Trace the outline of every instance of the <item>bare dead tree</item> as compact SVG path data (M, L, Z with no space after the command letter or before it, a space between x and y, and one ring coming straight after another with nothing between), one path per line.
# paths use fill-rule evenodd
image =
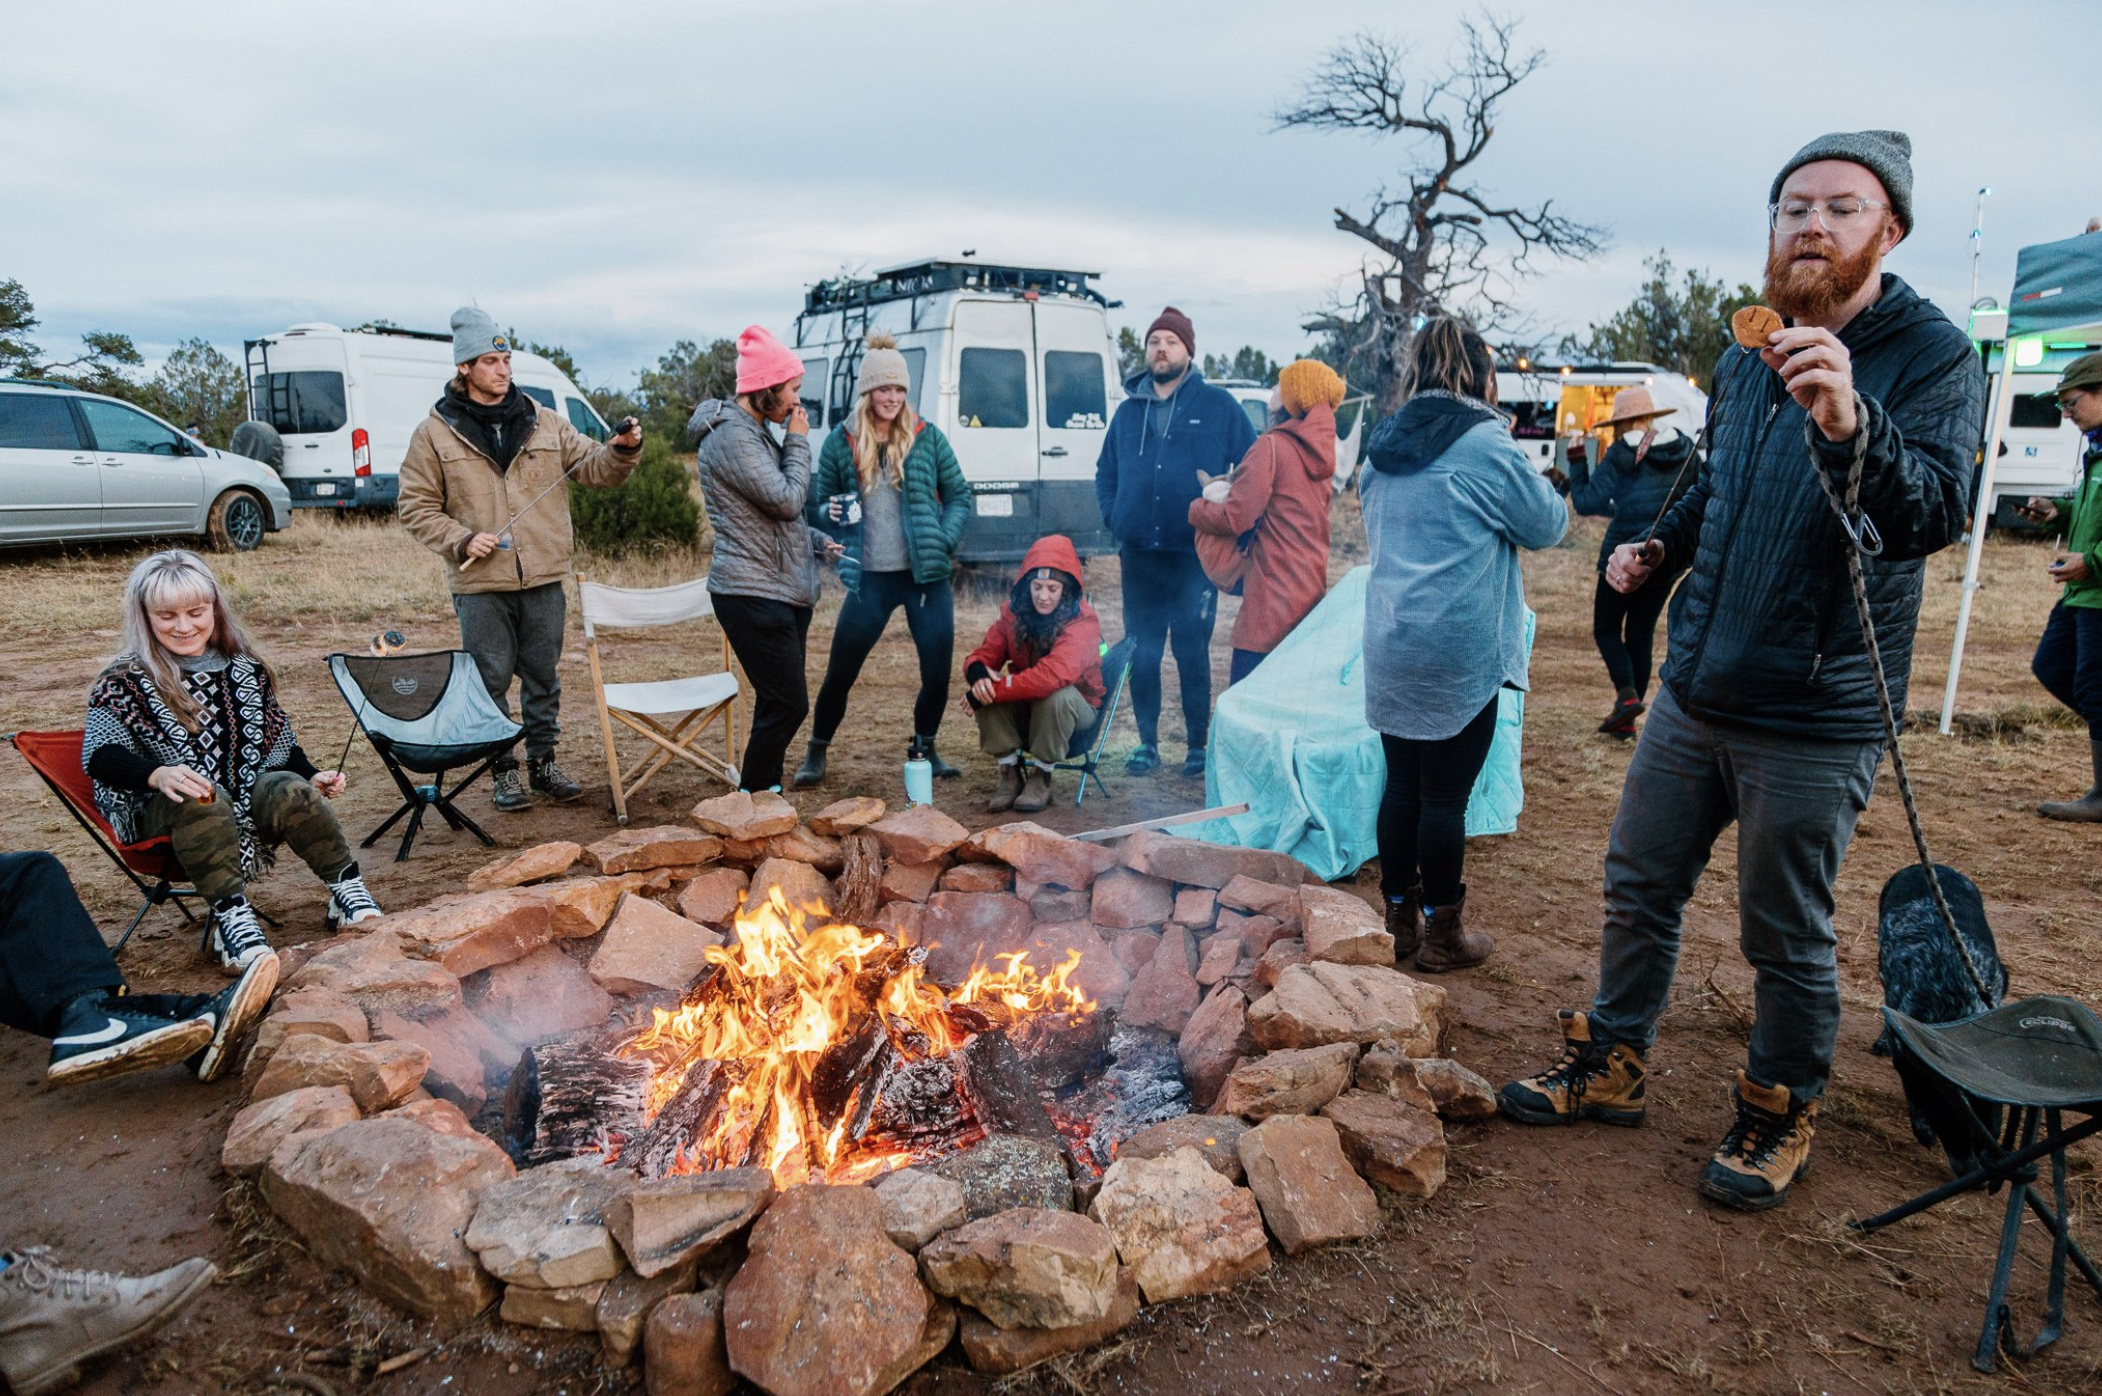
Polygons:
M1361 269L1361 290L1307 324L1310 331L1331 333L1352 361L1375 379L1379 409L1387 413L1400 404L1402 363L1415 327L1431 313L1466 313L1485 331L1514 328L1521 317L1512 299L1516 281L1539 272L1541 259L1586 258L1604 248L1607 230L1560 214L1551 199L1529 206L1500 202L1476 178L1473 168L1495 135L1499 104L1545 62L1544 51L1515 52L1516 21L1483 14L1462 21L1460 50L1444 71L1424 79L1409 76L1409 47L1399 39L1362 31L1343 39L1322 58L1295 103L1275 113L1276 128L1355 132L1403 138L1410 162L1395 183L1376 190L1363 216L1338 207L1334 225L1376 249Z

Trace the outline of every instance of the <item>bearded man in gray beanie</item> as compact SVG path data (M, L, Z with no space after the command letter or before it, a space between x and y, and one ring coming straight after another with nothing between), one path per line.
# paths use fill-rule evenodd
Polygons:
M1832 888L1887 743L1878 688L1858 621L1847 564L1848 536L1826 496L1858 480L1858 504L1882 545L1861 561L1893 711L1902 714L1926 558L1963 533L1984 409L1984 374L1964 333L1880 264L1913 227L1911 144L1902 133L1876 130L1821 136L1786 162L1770 188L1765 301L1786 320L1761 346L1730 349L1714 374L1708 464L1648 543L1622 544L1608 560L1608 584L1629 593L1663 566L1691 566L1673 602L1663 683L1628 768L1607 851L1599 991L1588 1011L1561 1010L1564 1056L1548 1071L1502 1087L1503 1113L1528 1124L1641 1123L1646 1106L1646 1064L1679 958L1682 912L1721 832L1737 822L1739 943L1754 972L1755 1018L1745 1067L1736 1073L1732 1122L1698 1183L1704 1197L1748 1211L1778 1205L1805 1170L1840 1021Z
M521 779L516 756L506 755L493 764L494 804L502 812L529 809L534 794L560 802L576 799L584 789L556 765L560 692L558 666L566 628L565 579L569 576L573 539L565 476L589 486L615 486L627 480L640 454L641 428L632 418L603 446L580 434L562 413L538 405L511 381L511 343L484 311L464 306L451 317L457 374L415 432L400 470L399 517L409 533L443 558L465 649L473 656L486 689L508 716L511 681L518 680L530 785Z

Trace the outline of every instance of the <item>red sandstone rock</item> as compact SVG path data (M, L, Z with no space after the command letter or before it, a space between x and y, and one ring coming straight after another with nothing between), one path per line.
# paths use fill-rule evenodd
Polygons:
M359 1004L362 1009L386 1008L405 1013L456 1005L462 1000L458 977L436 962L406 957L398 937L383 928L355 937L347 937L315 954L282 981L281 992L318 988L329 989Z
M1246 998L1238 989L1223 985L1211 992L1193 1012L1179 1039L1178 1050L1184 1076L1194 1102L1201 1109L1210 1109L1236 1061L1257 1051L1246 1025Z
M487 1140L456 1105L449 1101L430 1097L417 1098L417 1093L412 1093L412 1097L404 1103L380 1113L372 1118L406 1120L428 1130L470 1140Z
M949 985L960 984L977 964L998 969L995 955L1020 948L1033 923L1026 904L1008 894L936 892L928 897L917 940L929 948L926 970L937 982Z
M898 902L924 903L936 888L947 865L947 859L939 859L924 863L905 863L892 860L886 862L878 893L880 902L886 904Z
M790 831L754 841L726 841L724 856L738 862L756 864L772 859L805 863L828 875L837 875L844 866L843 847L838 839L820 835L800 825Z
M1248 959L1257 960L1276 942L1295 937L1297 922L1288 925L1269 915L1244 913L1222 908L1216 920L1217 934L1236 936L1247 948Z
M678 910L686 918L699 924L728 929L750 884L749 875L740 868L716 868L698 875L680 892Z
M1114 952L1120 964L1135 978L1151 959L1160 943L1161 933L1150 929L1111 932L1109 938Z
M395 934L404 955L437 962L457 977L522 957L552 940L552 901L539 888L517 887L493 891L438 899L419 908L389 914L375 927Z
M775 1199L773 1176L764 1168L737 1168L705 1173L627 1182L604 1210L605 1221L637 1275L648 1278L709 1253L752 1222Z
M221 1153L222 1168L235 1177L250 1177L260 1172L280 1145L296 1134L308 1131L328 1131L359 1120L361 1113L349 1091L341 1086L302 1087L249 1104L236 1114L228 1127Z
M344 1043L365 1042L370 1037L366 1014L355 1002L332 990L313 988L281 995L272 1004L268 1015L255 1030L242 1065L244 1083L251 1085L278 1046L289 1036L309 1034Z
M623 899L605 933L604 941L587 966L589 975L604 989L615 994L637 994L659 989L685 991L705 966L705 950L725 943L722 934L680 916L643 897L630 895Z
M1041 890L1026 899L1036 920L1048 922L1062 922L1089 919L1092 901L1089 891L1058 888ZM1016 890L1019 896L1021 890L1018 883Z
M1013 884L1013 870L998 863L962 863L951 867L943 873L938 884L941 889L962 892L999 893L1009 892Z
M723 1290L713 1289L701 1293L672 1295L658 1303L648 1317L644 1334L645 1372L648 1396L729 1396L739 1382L729 1363L723 1324Z
M900 945L919 945L925 910L921 904L907 901L882 904L872 921L872 928L886 932Z
M1245 1180L1237 1149L1237 1140L1252 1127L1236 1116L1188 1114L1158 1123L1141 1130L1117 1146L1117 1158L1157 1159L1184 1147L1195 1148L1213 1169L1232 1183L1239 1184Z
M1026 951L1028 964L1045 976L1055 971L1077 952L1081 958L1069 981L1102 1009L1113 1011L1122 1008L1132 979L1108 944L1094 926L1085 920L1065 923L1036 923L1008 949Z
M1346 1042L1317 1047L1276 1051L1243 1062L1231 1070L1219 1099L1220 1111L1259 1121L1274 1115L1313 1113L1349 1086L1358 1048Z
M1302 905L1299 885L1283 885L1243 874L1231 879L1218 893L1219 905L1245 913L1270 916L1295 929L1299 923Z
M793 806L778 793L737 791L699 802L690 815L700 828L724 838L750 842L788 832L796 826L798 816Z
M1265 950L1256 965L1251 981L1257 989L1265 991L1273 989L1282 973L1289 967L1308 963L1309 959L1304 942L1297 938L1288 938L1275 941Z
M960 1183L920 1168L906 1167L887 1175L872 1186L881 1207L882 1226L893 1243L915 1253L940 1233L962 1226L967 1221L966 1196Z
M1498 1108L1495 1093L1489 1082L1457 1061L1439 1057L1411 1058L1417 1076L1435 1103L1435 1111L1441 1118L1449 1120L1479 1120L1495 1117Z
M1195 978L1200 987L1208 988L1225 980L1234 974L1244 958L1244 946L1240 936L1219 931L1208 937L1201 946L1199 966L1195 973Z
M1225 1290L1269 1268L1269 1254L1254 1194L1223 1179L1196 1148L1182 1147L1156 1159L1120 1157L1110 1165L1089 1213L1113 1233L1122 1262L1131 1269L1148 1303Z
M1172 1034L1181 1034L1199 1003L1200 989L1189 967L1186 933L1177 927L1164 932L1154 953L1133 981L1122 1008L1121 1020L1128 1025L1157 1027Z
M1117 851L1124 867L1183 884L1223 890L1237 875L1295 887L1307 877L1304 866L1290 856L1264 850L1214 844L1148 829L1127 837Z
M962 1301L1003 1327L1065 1328L1098 1321L1110 1313L1117 1291L1117 1254L1113 1236L1099 1223L1066 1210L1018 1208L991 1216L933 1238L919 1253L920 1271L935 1293Z
M722 856L722 839L680 824L621 829L585 848L584 857L604 875L707 864Z
M1115 1297L1107 1314L1094 1322L1065 1328L1003 1328L981 1315L967 1310L961 1316L958 1336L972 1370L989 1375L1015 1373L1059 1355L1086 1350L1103 1343L1135 1322L1140 1308L1140 1292L1130 1269L1119 1267Z
M929 804L897 811L867 826L867 832L876 836L887 858L910 863L927 863L950 853L969 837L969 831L956 821Z
M1031 821L1017 821L982 829L959 848L959 856L969 861L998 861L1014 868L1018 876L1034 882L1076 890L1088 890L1098 875L1116 865L1116 853L1102 845L1071 839Z
M541 1168L485 1186L463 1239L489 1273L512 1286L546 1290L567 1289L610 1280L622 1270L622 1255L603 1219L617 1192L616 1175L599 1170ZM598 1295L591 1295L595 1312Z
M1218 893L1206 888L1185 887L1177 890L1174 897L1172 919L1193 931L1212 925L1216 917Z
M1113 929L1127 929L1165 924L1173 915L1175 895L1174 885L1166 880L1117 868L1104 873L1095 880L1092 890L1091 918L1097 925Z
M647 892L653 876L648 872L607 877L579 876L537 885L536 889L546 895L550 901L552 938L558 940L587 938L598 934L610 918L622 895L630 891Z
M499 1314L503 1321L524 1327L579 1332L596 1332L596 1310L608 1282L599 1280L587 1284L549 1289L514 1284L505 1286Z
M747 897L749 905L767 901L773 891L779 890L786 906L792 909L824 908L829 911L834 895L832 884L822 873L807 863L769 857L754 867Z
M1383 916L1362 899L1340 889L1312 883L1299 889L1303 910L1303 937L1311 960L1348 964L1393 966L1395 954L1394 938L1385 930Z
M1379 1228L1380 1212L1375 1194L1346 1159L1336 1124L1326 1118L1278 1114L1240 1137L1236 1147L1266 1224L1289 1255L1296 1255L1313 1246L1371 1235Z
M1430 1198L1445 1181L1446 1151L1443 1129L1436 1116L1389 1097L1353 1091L1343 1094L1323 1107L1321 1114L1336 1123L1345 1153L1365 1177L1410 1197Z
M1270 993L1249 1008L1249 1024L1256 1041L1267 1049L1313 1046L1337 1042L1372 1043L1392 1038L1410 1055L1430 1056L1437 1050L1446 991L1386 967L1312 962L1284 969Z
M814 832L834 839L861 830L885 817L887 811L884 800L857 794L832 803L811 817L808 824Z
M560 876L567 872L581 854L583 849L573 842L555 841L536 845L507 854L468 874L467 886L472 893L512 887Z
M476 1046L479 1037L461 1030L460 1021L474 1022L462 1009L434 1019L412 1020L383 1009L370 1020L374 1038L380 1041L412 1044L423 1049L429 1061L419 1083L435 1095L453 1101L470 1113L478 1111L487 1098L483 1056Z
M627 1367L643 1344L646 1326L655 1309L667 1298L695 1291L698 1268L690 1263L645 1279L625 1268L606 1284L596 1307L595 1322L601 1340L603 1365L615 1371ZM714 1329L719 1356L720 1344L719 1314ZM726 1381L733 1380L724 1360L721 1368Z
M613 1013L617 1002L598 985L582 965L559 949L547 947L518 961L489 970L472 993L472 1010L485 1025L515 1049L537 1045L554 1037L602 1023Z
M1378 1043L1367 1049L1360 1058L1354 1073L1354 1084L1357 1090L1386 1096L1426 1112L1435 1112L1437 1103L1418 1073L1416 1059L1409 1057L1396 1042L1387 1041Z
M417 1044L402 1042L342 1044L308 1034L287 1038L258 1076L252 1098L259 1101L305 1087L340 1086L347 1088L363 1112L372 1113L398 1104L421 1083L429 1062L429 1053Z

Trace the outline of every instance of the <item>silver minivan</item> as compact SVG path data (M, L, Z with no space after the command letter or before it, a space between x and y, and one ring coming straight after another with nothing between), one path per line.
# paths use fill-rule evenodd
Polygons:
M247 551L258 546L266 534L289 526L292 502L284 485L270 470L246 458L208 447L151 414L118 399L36 380L0 380L0 546L80 542L106 538L203 534L215 549Z

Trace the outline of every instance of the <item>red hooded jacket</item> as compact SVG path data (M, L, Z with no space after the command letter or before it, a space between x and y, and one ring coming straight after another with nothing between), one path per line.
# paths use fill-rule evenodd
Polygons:
M1000 691L994 702L1032 702L1074 685L1093 707L1100 708L1106 692L1101 673L1101 631L1098 619L1082 593L1078 614L1057 632L1047 653L1037 653L1024 644L1017 632L1011 601L1004 604L981 644L964 658L964 669L967 680L974 665L982 665L995 679ZM1039 567L1053 567L1080 583L1081 565L1071 541L1062 535L1050 535L1037 540L1026 553L1016 579Z
M1233 473L1227 500L1215 504L1200 498L1189 505L1189 521L1198 532L1235 537L1260 524L1242 579L1242 603L1231 637L1232 648L1260 653L1271 652L1327 593L1330 542L1331 481L1336 469L1336 426L1332 408L1321 401L1303 417L1288 420L1260 436Z

